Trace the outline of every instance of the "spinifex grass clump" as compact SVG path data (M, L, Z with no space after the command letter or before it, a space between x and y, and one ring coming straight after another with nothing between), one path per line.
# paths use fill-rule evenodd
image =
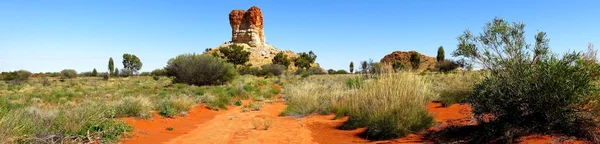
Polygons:
M353 94L345 99L346 103L343 106L345 112L350 118L342 127L347 129L351 129L361 127L366 127L365 137L369 139L387 139L399 137L407 135L413 132L424 130L433 125L433 117L430 115L425 106L430 101L433 94L429 89L430 85L419 76L405 73L399 74L389 74L383 75L378 79L369 82L364 85Z
M597 63L590 59L585 59L581 53L566 53L560 58L549 52L548 41L544 32L539 32L535 37L536 45L529 45L525 43L524 24L520 23L511 24L500 18L496 18L485 27L484 32L477 36L472 35L468 30L459 37L459 46L453 55L463 56L490 72L482 82L474 86L474 92L467 98L473 109L474 114L481 124L486 124L484 132L476 134L478 143L486 143L499 137L508 142L516 136L534 133L558 133L583 137L598 142L595 119L598 118L597 108L593 103L598 101L597 88L592 82L598 78L596 74L600 69ZM489 115L494 117L488 121Z

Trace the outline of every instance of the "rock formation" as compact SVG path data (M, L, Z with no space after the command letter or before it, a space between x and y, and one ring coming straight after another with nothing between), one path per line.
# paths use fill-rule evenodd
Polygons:
M385 64L390 64L393 62L400 62L406 67L410 67L410 60L411 52L397 51L395 51L390 54L384 56L380 61L380 63ZM419 70L425 70L429 68L434 68L436 63L436 58L434 57L427 56L420 53L419 54L419 55L421 62L419 66Z
M264 28L263 21L263 16L260 8L254 6L246 11L242 10L232 10L229 15L229 19L232 30L232 38L231 42L236 43L245 43L253 47L259 47L265 45L265 38L263 28Z

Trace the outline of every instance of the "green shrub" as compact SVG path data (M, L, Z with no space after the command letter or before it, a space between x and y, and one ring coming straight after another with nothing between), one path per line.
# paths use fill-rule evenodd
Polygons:
M78 74L77 73L74 69L65 69L60 72L61 74L61 79L69 79L76 78Z
M442 60L444 61L440 61L436 63L435 68L436 68L441 72L445 72L443 73L449 72L458 68L460 66L457 63L451 60Z
M362 87L363 83L363 80L360 78L348 78L350 79L346 79L346 85L347 87L352 89L353 88L358 88Z
M307 72L308 70L310 73L311 74L317 75L326 74L326 72L321 68L317 66L312 67L308 68Z
M153 75L152 77L155 81L159 81L160 80L160 76Z
M20 84L29 80L32 74L31 72L24 70L17 70L19 71L5 72L0 73L0 80L6 81L10 84Z
M101 74L103 78L104 81L105 79L105 81L109 80L110 76L110 74L108 73L105 73Z
M411 65L413 69L418 69L421 62L420 58L420 54L419 53L415 51L411 51L410 60Z
M348 72L347 71L342 69L343 70L338 70L334 73L337 74L348 74Z
M544 32L540 32L535 36L536 44L530 47L525 43L524 34L524 23L509 23L500 18L497 18L487 24L482 34L475 36L468 31L459 37L459 47L452 55L463 56L470 60L481 64L489 73L481 83L475 85L473 94L467 97L469 103L473 108L473 112L480 123L491 123L483 133L478 134L477 143L485 143L500 137L505 140L509 140L516 136L532 133L558 133L586 138L594 140L598 139L596 132L597 125L595 121L598 116L597 109L585 110L584 107L593 105L593 101L598 101L597 94L598 89L592 82L598 79L593 74L600 70L597 64L587 65L580 53L566 53L561 59L549 52L548 41ZM491 119L487 120L486 115L494 115Z
M167 76L167 73L165 68L159 68L161 69L156 69L149 73L152 75L157 76Z
M206 85L220 85L229 82L234 79L237 74L233 65L226 62L220 59L211 56L196 54L183 54L169 60L166 68L168 76L174 76L173 83L183 83L201 86Z
M231 63L235 65L242 65L246 63L249 59L250 52L245 50L243 46L234 44L226 47L223 47L219 48L219 52L223 54L223 59L224 57L227 61L227 62Z
M272 60L272 64L276 64L285 66L285 69L287 69L291 63L291 62L287 55L286 55L282 52L280 52L276 54Z
M275 75L273 76L279 76L284 73L284 72L286 68L284 65L274 64L269 64L261 66L263 73Z

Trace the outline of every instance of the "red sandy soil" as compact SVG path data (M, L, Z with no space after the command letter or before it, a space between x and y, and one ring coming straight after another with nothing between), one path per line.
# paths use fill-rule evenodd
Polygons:
M246 143L300 143L304 144L311 143L334 144L361 143L434 143L421 138L427 132L420 132L396 139L381 141L370 141L357 136L366 129L362 128L354 130L341 130L337 129L349 118L334 119L335 115L315 115L302 118L288 116L284 117L278 116L287 106L280 100L278 95L274 103L270 104L264 103L260 111L243 112L242 107L232 107L224 111L212 111L200 106L195 107L186 117L163 118L154 113L153 120L143 120L125 117L125 121L133 126L135 130L132 138L123 139L122 143L168 143L172 144L189 143L217 143L221 144ZM471 116L471 107L464 104L457 104L446 107L442 107L440 103L433 102L427 105L427 109L431 112L437 124L428 131L437 131L451 125L471 125L476 123ZM558 143L560 136L532 135L520 138L516 142L523 143ZM586 143L582 141L568 140L562 143ZM173 127L174 131L168 131L166 127ZM270 123L268 130L264 127ZM247 104L251 101L247 100L243 104Z

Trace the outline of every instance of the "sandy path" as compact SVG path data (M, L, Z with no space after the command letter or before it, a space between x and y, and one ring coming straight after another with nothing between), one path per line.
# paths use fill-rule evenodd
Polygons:
M242 112L242 107L236 107L226 111L227 113L219 115L207 122L200 125L195 129L188 133L166 142L171 144L192 143L217 143L221 144L246 143L301 143L312 143L311 132L303 126L301 120L291 117L277 117L285 109L286 105L281 102L270 104L265 104L260 111ZM266 131L264 126L265 122L271 122L270 126ZM256 124L258 128L254 129Z

